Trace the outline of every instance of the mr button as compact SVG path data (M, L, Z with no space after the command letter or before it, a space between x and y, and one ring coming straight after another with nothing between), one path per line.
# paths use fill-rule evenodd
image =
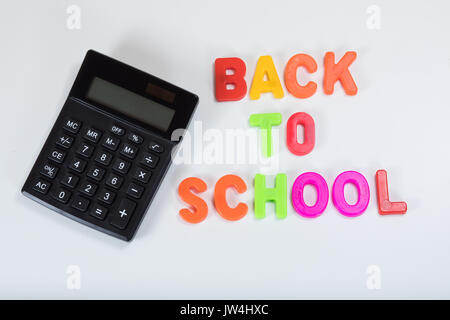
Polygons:
M111 220L111 224L116 227L120 229L125 229L132 214L133 213L136 206L136 203L132 201L125 198L120 202L120 204L116 210L114 210L112 219Z

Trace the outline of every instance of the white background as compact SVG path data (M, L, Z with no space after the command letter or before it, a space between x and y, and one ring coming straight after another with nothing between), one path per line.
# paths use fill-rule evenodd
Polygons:
M0 93L1 117L0 298L309 298L450 298L450 215L448 200L450 188L448 128L450 93L449 1L444 1L216 1L1 1ZM288 202L288 218L277 221L270 205L265 220L255 220L253 208L253 178L259 166L209 165L175 165L171 167L135 239L130 244L114 239L61 216L22 196L20 190L66 98L85 53L90 47L199 94L201 100L193 120L202 120L204 129L248 128L248 118L251 113L278 112L282 114L280 158L280 171L288 174L288 192L298 174L313 170L324 176L330 187L338 173L347 170L358 170L367 178L371 189L371 199L367 211L358 218L345 218L335 209L331 201L323 215L316 219L301 218ZM277 99L266 93L257 101L250 101L247 94L240 102L218 103L214 100L213 63L216 58L238 56L246 62L249 86L259 55L271 55L282 80L286 62L295 53L307 53L316 59L320 70L301 81L315 80L320 88L313 97L301 100L289 95L284 86L285 98ZM249 204L249 213L239 222L226 222L215 211L211 199L215 182L228 172L240 175L248 184L248 192L238 197ZM359 56L350 69L359 89L357 96L346 96L338 83L332 96L327 96L322 92L323 58L326 51L334 51L338 59L348 50L356 50ZM176 193L179 182L189 176L201 177L210 187L205 194L210 210L207 219L199 225L186 224L177 214L183 206ZM306 157L296 157L288 151L283 140L287 118L298 110L308 112L316 121L316 148ZM377 212L374 175L382 167L388 171L391 199L408 201L407 215L381 216ZM73 3L81 8L81 30L71 30L66 27L67 7ZM81 290L66 289L68 265L78 265L81 271ZM381 30L370 30L366 25L369 5L378 5L381 10ZM369 290L366 285L369 265L377 265L381 271L381 290Z

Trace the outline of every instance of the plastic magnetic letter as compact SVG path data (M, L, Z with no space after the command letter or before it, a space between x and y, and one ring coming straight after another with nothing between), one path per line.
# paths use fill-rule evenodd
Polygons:
M321 215L326 208L328 203L329 196L329 192L327 184L324 178L320 175L316 173L312 172L308 172L302 174L296 178L292 188L292 201L294 209L298 213L302 216L308 218L315 218ZM303 195L304 187L307 185L311 185L315 187L317 192L317 199L316 203L312 206L308 206L304 201Z
M215 95L217 101L237 101L242 99L245 95L247 91L247 85L244 78L246 71L246 66L244 61L239 58L233 57L235 58L217 58L215 61ZM228 89L226 85L232 85L233 89ZM233 71L233 74L227 74L227 70Z
M365 177L361 174L355 171L347 171L342 173L338 176L334 182L332 192L332 197L334 204L340 213L348 217L355 217L361 215L366 209L369 203L370 197L370 193L369 186ZM344 191L344 186L348 183L352 183L356 188L358 192L358 198L357 202L353 205L348 204L345 198Z
M266 180L264 175L260 174L256 174L254 179L255 189L254 203L255 207L255 218L261 219L265 217L265 205L267 201L275 201L275 209L277 219L282 219L286 218L287 214L287 179L286 174L277 174L275 181L275 188L266 188Z
M264 114L252 114L249 119L250 126L255 127L261 127L261 137L262 141L261 145L263 150L264 157L271 157L272 153L272 126L276 126L280 125L282 121L282 117L280 113L268 113Z
M275 98L282 98L284 94L276 69L271 56L261 56L258 60L250 91L249 96L251 100L255 100L260 98L260 94L263 93L271 92ZM264 77L267 77L267 81L265 81Z
M288 120L286 129L287 131L286 140L287 138L287 146L291 153L301 156L310 153L313 149L315 145L315 123L313 119L309 114L302 112L292 114ZM298 125L300 125L303 127L304 135L303 143L299 143L297 139L297 133Z
M317 71L317 64L314 59L310 56L306 54L297 54L291 57L286 66L285 71L284 78L286 87L289 92L294 96L298 98L307 98L313 96L317 89L317 85L314 81L310 81L305 85L303 86L298 83L297 78L297 69L300 67L304 67L309 73L313 73Z
M230 174L224 176L218 180L215 186L214 197L214 201L215 207L217 211L224 219L232 221L240 220L242 218L246 215L248 210L248 206L244 203L240 202L236 207L232 208L228 205L226 198L226 192L229 187L233 188L239 193L243 193L247 190L247 186L243 180L239 176Z
M178 191L179 195L183 201L189 204L193 207L193 211L186 208L181 209L179 213L182 219L190 223L198 223L204 220L208 213L208 207L205 201L190 191L193 190L197 193L201 193L206 191L207 187L206 183L202 180L198 178L194 177L190 177L183 180L178 187Z
M350 51L345 53L345 54L337 64L335 64L335 54L332 52L326 52L324 59L324 78L323 83L324 93L330 95L334 92L334 84L339 80L344 89L345 93L348 95L356 95L358 90L356 85L349 70L348 69L349 67L357 57L357 53L353 51Z
M407 212L407 203L402 201L403 202L391 202L389 199L387 172L384 170L378 170L376 173L376 182L377 194L378 206L380 215L399 214L403 214Z

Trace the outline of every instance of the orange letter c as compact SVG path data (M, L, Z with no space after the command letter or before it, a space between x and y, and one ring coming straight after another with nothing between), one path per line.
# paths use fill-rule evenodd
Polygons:
M244 203L240 203L234 208L229 207L227 203L226 196L226 192L228 188L232 187L239 193L243 193L248 189L245 183L238 175L225 175L217 181L215 186L214 197L214 202L216 209L221 216L226 220L235 221L240 219L244 217L248 210L248 206Z

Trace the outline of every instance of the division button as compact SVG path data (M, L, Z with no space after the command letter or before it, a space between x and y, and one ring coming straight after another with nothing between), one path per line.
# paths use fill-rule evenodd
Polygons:
M156 155L153 155L149 153L145 152L144 152L140 161L140 163L150 168L155 168L156 165L159 159Z

